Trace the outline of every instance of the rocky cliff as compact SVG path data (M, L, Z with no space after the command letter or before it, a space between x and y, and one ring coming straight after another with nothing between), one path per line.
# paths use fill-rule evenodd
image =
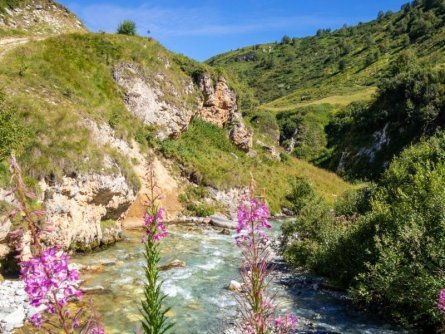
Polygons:
M114 68L113 75L118 85L123 89L125 104L131 113L146 124L155 128L159 139L164 139L168 137L177 137L186 130L192 119L196 117L219 127L227 126L229 130L229 135L234 144L248 152L252 147L252 133L246 126L241 115L238 111L236 93L228 87L225 77L219 76L217 80L213 80L211 74L207 72L199 76L197 86L194 85L191 78L184 79L179 85L169 80L161 73L145 73L138 65L130 63L122 63ZM195 100L193 106L185 102L190 98ZM177 99L182 96L184 100Z
M230 89L224 77L220 75L215 83L209 73L205 73L199 77L199 87L204 97L202 106L197 115L198 118L220 127L228 125L229 129L229 135L234 144L245 151L249 151L252 147L252 134L251 130L247 128L243 120L242 116L238 111L236 93Z
M0 8L0 31L6 31L8 48L2 50L0 60L0 81L4 82L4 92L7 100L19 114L19 119L26 123L33 137L22 145L27 157L21 161L28 175L35 180L39 201L46 210L46 219L54 223L56 230L45 240L51 244L58 244L67 249L84 251L115 242L120 236L122 227L140 226L144 210L143 200L147 190L145 176L148 164L152 163L164 198L160 204L168 210L170 220L182 214L183 208L177 196L187 187L187 181L180 176L180 168L160 157L148 146L147 136L154 133L158 140L176 138L186 131L195 117L225 129L228 137L242 150L249 151L252 146L252 133L246 126L238 109L237 95L223 76L214 74L212 69L186 59L187 64L200 68L199 77L182 68L176 56L151 39L88 33L80 21L63 7L49 0L31 0L14 7ZM16 206L12 198L5 196L7 161L0 161L0 261L11 254L8 236L13 227L3 206ZM23 70L18 79L16 71L8 71L19 54L22 58ZM48 61L47 54L57 52L57 62ZM19 38L12 37L18 30L27 35ZM69 32L87 32L84 34L63 34ZM40 78L36 87L32 78ZM47 40L48 35L61 35ZM40 35L34 39L28 35ZM66 64L72 65L67 72ZM50 79L44 76L51 72Z
M0 9L0 30L12 30L24 32L34 35L40 35L55 34L75 32L86 32L86 29L80 20L63 6L51 0L30 0L28 1L19 1L16 6L10 5Z

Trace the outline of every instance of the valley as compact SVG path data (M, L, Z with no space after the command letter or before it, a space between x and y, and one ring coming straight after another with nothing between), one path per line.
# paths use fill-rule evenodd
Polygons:
M269 234L275 253L272 290L277 292L280 312L296 313L299 328L286 333L366 333L433 332L441 329L444 314L436 301L445 284L445 167L445 3L440 0L420 0L405 4L398 12L381 12L375 20L334 30L321 28L313 37L283 37L280 41L243 47L200 62L170 51L154 38L137 35L132 21L124 21L116 33L90 32L70 10L51 0L0 0L0 288L19 283L18 253L33 255L32 237L24 232L17 248L16 232L30 230L29 219L51 222L52 227L37 237L45 248L56 246L69 253L79 268L81 287L99 306L108 333L133 332L141 320L137 306L144 293L145 260L141 232L152 233L146 220L155 183L157 196L155 216L164 208L168 237L160 242L160 264L179 259L188 264L160 274L167 303L174 303L166 318L177 322L176 333L238 333L234 326L242 317L236 306L241 293L226 290L227 284L243 271L243 258L233 239L242 231L239 205L249 196L268 206L273 227ZM0 305L0 333L42 332L26 322L34 308ZM100 270L87 271L111 256L113 264L99 265ZM207 318L222 310L211 322L212 328L206 328ZM20 186L30 189L20 198ZM17 287L17 299L26 293ZM33 209L27 215L24 203ZM18 182L17 169L24 180ZM116 323L120 315L127 320Z

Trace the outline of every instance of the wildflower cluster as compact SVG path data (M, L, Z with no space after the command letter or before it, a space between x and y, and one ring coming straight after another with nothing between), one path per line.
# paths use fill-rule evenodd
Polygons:
M298 324L298 320L296 316L292 314L288 314L290 315L280 316L275 319L274 324L275 329L274 333L279 334L286 334L296 330Z
M237 231L238 235L235 237L237 245L241 246L244 242L251 246L253 242L251 238L256 235L263 241L267 241L268 239L267 234L262 230L272 228L268 221L270 214L269 210L265 202L260 202L256 199L249 199L243 198L238 208L237 216L238 220Z
M41 236L54 230L54 226L43 219L46 214L45 210L31 210L31 201L36 199L35 194L27 189L22 177L21 168L13 155L10 166L12 190L8 193L14 196L19 207L10 214L10 218L14 219L19 212L23 225L9 234L21 259L20 266L21 279L25 282L25 290L32 306L39 308L38 312L31 316L30 320L37 328L41 328L45 323L55 329L61 328L65 334L70 334L76 331L86 334L104 334L104 330L100 325L99 316L93 317L85 324L81 325L79 318L83 312L83 308L73 315L67 310L66 306L71 299L79 299L83 296L79 288L79 281L78 272L69 268L69 256L61 249L54 247L44 248L40 242ZM30 244L24 244L25 234L29 234L31 238ZM25 257L25 248L29 248ZM50 328L45 328L50 332ZM56 322L51 319L56 319Z
M50 314L56 314L65 322L70 316L69 312L62 309L71 298L82 298L82 293L78 288L78 271L68 269L69 258L64 252L60 251L57 248L53 247L45 250L41 254L34 257L27 261L21 261L21 277L25 284L25 290L29 296L31 305L36 307L45 306L42 311L46 311ZM32 316L31 320L36 327L40 328L44 320L41 313L37 312ZM73 319L72 327L75 328L79 327L77 319Z
M249 196L242 199L238 209L238 220L236 242L237 246L240 247L244 258L241 268L241 276L246 292L245 298L240 301L244 321L241 327L244 334L263 334L270 333L285 334L292 333L297 327L298 322L296 316L292 314L274 318L276 307L272 298L267 295L266 290L271 278L269 265L270 253L268 243L269 239L265 231L271 228L269 221L270 213L266 202Z
M153 215L151 215L147 212L145 212L144 217L144 223L146 235L142 238L142 242L146 242L149 238L155 241L159 241L167 236L167 231L165 226L163 222L165 214L165 211L162 207L157 210L155 209L156 213Z

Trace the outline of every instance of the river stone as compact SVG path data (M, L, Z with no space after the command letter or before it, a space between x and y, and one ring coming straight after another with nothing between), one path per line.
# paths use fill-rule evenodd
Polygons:
M232 234L229 232L231 231L226 228L223 228L220 232L221 235L228 235Z
M186 262L176 259L171 262L165 265L159 267L159 270L162 271L167 271L176 268L181 268L186 267Z
M228 219L224 216L219 214L216 214L209 217L211 220L211 225L224 228L232 229L236 229L237 225L237 223Z
M99 294L103 293L107 290L102 286L98 285L97 286L87 287L83 287L82 290L84 293L88 293Z
M112 266L116 265L117 260L115 259L103 259L98 261L100 265L105 266Z
M242 291L242 284L234 280L231 280L231 281L228 287L228 290L238 292Z
M6 331L10 331L15 328L20 327L22 326L26 317L25 311L23 307L24 306L19 306L15 311L5 316L2 320L5 324L6 322L5 329Z

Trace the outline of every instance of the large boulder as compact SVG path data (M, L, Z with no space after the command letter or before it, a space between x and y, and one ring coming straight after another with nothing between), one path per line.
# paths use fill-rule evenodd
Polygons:
M84 174L70 177L65 175L60 182L53 183L43 179L39 184L43 194L41 200L45 204L48 220L55 225L55 231L46 238L50 244L59 244L67 248L71 248L82 251L91 249L104 244L112 243L119 238L121 231L119 222L135 198L135 191L123 175L116 175Z

